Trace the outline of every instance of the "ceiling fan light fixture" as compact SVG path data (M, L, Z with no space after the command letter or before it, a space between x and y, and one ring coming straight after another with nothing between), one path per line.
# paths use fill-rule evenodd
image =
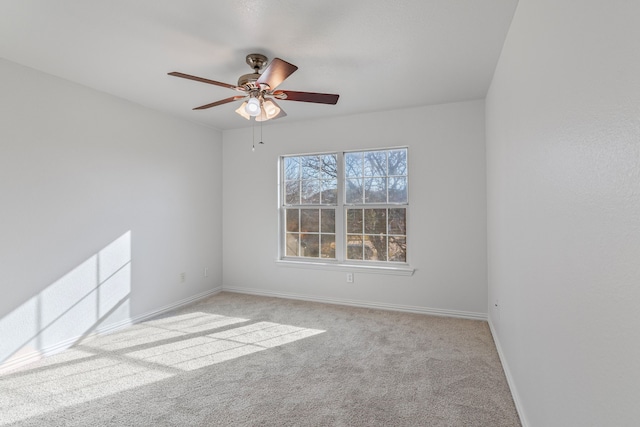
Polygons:
M251 97L246 103L245 108L245 112L249 115L254 117L259 115L261 111L261 107L260 102L257 98L253 97Z
M260 115L256 117L255 121L265 121L277 117L281 110L276 103L271 100L272 99L268 99L263 102L262 111Z
M247 103L245 100L239 108L235 110L235 112L243 117L248 120L250 120L251 116L246 112L246 107Z
M280 112L280 108L270 99L269 99L264 102L263 107L267 117L271 118L275 116Z
M269 120L269 119L263 111L261 114L255 117L255 121L257 122L261 122Z

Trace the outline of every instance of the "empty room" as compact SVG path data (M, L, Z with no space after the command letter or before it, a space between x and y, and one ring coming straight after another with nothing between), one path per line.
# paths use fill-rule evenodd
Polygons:
M498 427L637 426L640 419L640 36L640 2L628 0L320 0L164 1L8 0L0 4L0 426L485 426Z

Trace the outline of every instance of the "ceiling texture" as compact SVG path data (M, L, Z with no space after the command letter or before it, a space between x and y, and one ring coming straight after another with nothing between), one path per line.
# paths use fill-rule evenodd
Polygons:
M248 53L262 53L270 59L277 57L300 67L277 89L340 94L337 106L283 100L278 102L288 115L275 122L292 121L485 98L518 0L114 0L0 0L0 57L181 118L221 130L252 126L250 122L234 112L241 101L194 112L192 108L239 94L231 89L169 76L168 72L176 71L235 85L240 75L253 72L244 60Z

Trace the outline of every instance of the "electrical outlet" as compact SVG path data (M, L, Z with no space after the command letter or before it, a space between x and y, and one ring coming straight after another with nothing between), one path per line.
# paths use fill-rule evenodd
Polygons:
M354 281L354 274L352 273L347 273L347 283L353 283Z
M182 283L186 282L186 273L184 272L183 271L180 275L180 282Z

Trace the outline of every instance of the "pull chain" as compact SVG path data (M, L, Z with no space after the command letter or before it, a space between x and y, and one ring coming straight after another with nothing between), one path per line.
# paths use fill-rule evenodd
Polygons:
M255 118L254 121L252 124L252 152L255 152Z
M264 144L262 134L263 121L264 121L263 119L260 123L260 139L259 144Z

